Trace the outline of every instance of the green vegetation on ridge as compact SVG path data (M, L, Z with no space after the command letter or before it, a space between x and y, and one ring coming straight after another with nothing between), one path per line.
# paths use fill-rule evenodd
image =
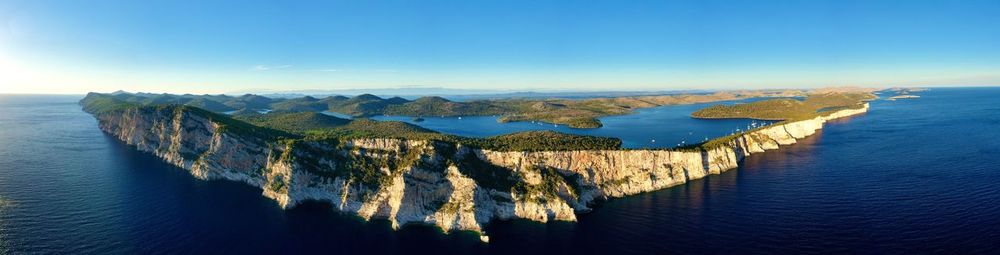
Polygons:
M156 111L168 112L172 114L193 114L204 117L217 124L222 132L231 132L258 138L269 141L275 141L280 139L297 137L297 136L285 131L250 124L246 122L234 119L228 116L192 106L175 104L152 104L144 105L139 103L127 102L121 100L111 95L95 93L89 93L80 103L86 112L97 115L106 114L122 114L126 111L130 110L151 112Z
M862 108L866 102L878 98L873 94L866 92L824 92L810 95L803 100L787 98L765 100L750 103L733 105L719 105L708 107L692 113L692 117L713 119L718 118L744 118L770 120L783 120L768 126L760 127L713 139L702 143L676 148L680 150L709 150L726 145L744 134L758 135L754 131L776 125L782 125L793 121L811 119L844 109L855 109ZM755 139L763 140L766 138L751 136Z
M281 130L293 133L302 134L310 130L336 127L348 124L350 120L345 119L314 112L291 112L289 113L275 112L264 114L253 112L247 112L243 113L234 113L232 118L258 126Z
M436 112L453 112L470 111L466 105L448 101L442 98L427 98L411 102L400 99L383 106L372 106L384 100L374 96L345 97L320 99L308 97L275 102L270 105L277 110L264 114L246 107L227 116L199 108L194 105L211 105L209 99L171 100L169 96L159 96L148 100L122 99L120 95L92 94L80 101L85 110L96 115L132 113L136 111L157 111L154 116L167 117L191 114L206 118L217 125L220 131L236 133L245 138L258 138L272 145L285 146L279 160L296 164L301 169L319 177L343 180L359 189L366 198L389 183L410 167L416 166L423 170L444 172L450 167L457 167L458 171L482 187L495 190L515 192L513 197L492 195L496 200L511 199L543 203L550 199L577 199L584 190L578 174L538 165L525 165L526 172L520 172L490 163L467 151L460 151L460 146L507 151L621 150L621 140L613 138L574 135L548 131L532 131L481 138L464 137L440 133L407 123L394 121L377 121L365 118L343 119L315 112L319 105L329 105L335 101L337 105L352 107L386 107L395 111L412 110ZM698 112L730 116L774 117L790 121L794 119L820 115L839 109L858 107L870 98L870 94L837 94L813 94L803 100L777 99L732 106L714 106ZM656 104L617 98L602 102L588 101L574 102L575 107L568 107L566 102L552 101L527 101L522 105L542 114L549 114L553 111L575 111L588 108L592 112L602 112L609 101L625 105ZM397 150L368 149L346 145L345 141L358 138L390 138L433 141L427 146L408 148L404 145ZM740 133L679 149L686 149L703 151L731 143ZM288 192L289 185L282 175L273 176L265 188L277 192ZM526 183L527 173L538 174L542 181L532 184ZM432 206L431 210L454 210L446 203ZM181 157L192 160L199 158L198 152L188 152ZM482 111L496 111L483 100ZM626 178L601 184L606 185L627 182ZM418 102L421 107L405 108L406 104ZM243 96L248 99L261 100L253 97ZM429 149L436 153L425 153ZM513 118L518 115L504 115Z
M365 138L388 138L439 141L499 151L604 150L620 149L621 141L616 138L564 134L550 131L534 131L483 138L466 137L444 134L404 122L392 121L379 121L363 118L348 120L313 112L290 112L278 111L263 114L244 109L229 116L212 112L194 107L183 105L157 103L145 105L138 103L130 103L118 99L113 95L92 93L80 101L86 111L96 114L112 113L132 108L142 109L149 108L173 108L192 112L209 118L223 126L225 130L239 132L272 140L280 138L301 138L315 140ZM314 101L307 99L301 101Z
M692 113L692 117L709 119L726 118L743 118L767 120L788 120L813 118L823 113L840 109L862 107L866 100L874 100L875 96L869 93L824 93L808 95L804 100L790 98L784 98L764 100L750 103L730 105L717 105L705 108Z
M428 116L500 116L499 122L524 121L539 121L567 125L574 128L596 128L602 125L597 118L605 116L627 114L636 109L675 104L689 104L741 99L755 97L770 97L802 95L803 91L789 90L787 91L757 91L723 92L708 94L690 94L580 99L501 99L458 102L439 97L424 97L411 101L400 97L384 98L368 94L359 95L354 97L333 96L322 98L305 97L288 99L280 98L270 98L249 94L237 97L222 95L180 95L119 92L109 95L121 101L143 105L162 104L183 104L197 107L216 112L226 112L240 110L262 110L267 109L279 112L313 112L330 111L357 117L367 117L379 115L402 115L415 117Z
M444 134L404 122L392 121L378 121L362 118L353 120L346 125L330 128L313 130L306 132L306 139L326 139L335 138L340 139L363 138L391 138L413 140L428 140L439 141L498 151L554 151L577 150L613 150L622 148L620 139L604 137L565 134L552 131L528 131L482 138L466 137Z
M329 97L321 99L309 97L273 101L271 106L279 106L277 110L263 114L247 109L234 112L231 117L187 106L191 109L198 109L238 130L271 130L269 137L291 137L318 140L364 138L389 138L439 141L501 151L621 150L621 140L613 138L565 134L551 131L532 131L481 138L466 137L444 134L407 123L394 121L377 121L361 117L348 120L314 112L319 104L352 109L357 114L364 115L371 110L413 115L420 113L455 114L462 113L490 113L503 115L502 121L539 118L554 120L559 123L571 123L575 126L600 126L593 117L578 117L625 113L633 109L664 104L698 102L746 97L743 95L721 92L716 94L658 96L623 98L601 98L581 100L556 99L544 100L527 100L519 99L454 102L438 97L426 97L412 101L399 98L383 99L373 95L362 95L351 98L343 97ZM775 120L790 120L810 118L840 109L860 107L866 101L875 97L869 93L828 92L808 95L805 99L781 98L734 105L718 105L702 109L691 115L697 118L749 118ZM132 94L91 94L80 101L89 112L97 112L149 105L175 105L169 102L185 103L204 102L209 97L235 100L230 96L206 96L185 101L158 94L154 98L136 97ZM266 100L262 97L247 95L239 97L238 102L257 103ZM532 117L517 114L517 112L530 112Z

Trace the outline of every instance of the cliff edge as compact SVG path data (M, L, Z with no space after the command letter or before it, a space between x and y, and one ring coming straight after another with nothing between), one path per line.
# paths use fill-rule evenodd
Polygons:
M662 189L736 168L742 159L753 154L778 148L815 133L826 121L864 113L868 110L868 103L861 108L837 110L815 118L783 122L715 140L700 147L665 150L597 150L528 152L487 150L454 143L430 140L376 139L330 139L272 138L258 134L263 130L241 128L224 116L186 106L132 106L99 111L89 110L99 122L100 129L139 150L151 153L169 163L184 169L199 179L222 179L242 182L261 188L264 196L274 199L282 207L289 208L308 200L329 202L338 210L369 219L387 219L396 227L412 223L437 225L446 231L459 230L479 231L491 220L520 218L543 222L551 220L575 221L577 212L588 211L593 201Z

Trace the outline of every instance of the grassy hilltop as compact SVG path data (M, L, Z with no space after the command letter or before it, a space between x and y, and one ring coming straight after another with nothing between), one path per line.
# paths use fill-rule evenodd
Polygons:
M870 93L841 93L830 92L826 93L812 94L803 99L787 98L772 99L743 104L729 105L717 105L705 108L692 113L692 117L710 119L743 118L766 120L785 120L806 119L818 116L824 112L835 111L841 109L862 107L865 101L873 99L877 97Z

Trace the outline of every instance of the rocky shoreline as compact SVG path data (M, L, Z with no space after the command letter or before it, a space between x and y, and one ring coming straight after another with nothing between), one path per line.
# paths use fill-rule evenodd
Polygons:
M152 153L167 162L186 170L199 179L222 179L243 182L262 189L262 194L275 200L282 207L289 208L308 200L329 202L338 210L369 219L387 219L396 227L413 223L436 225L446 231L464 230L480 232L489 221L519 218L542 222L553 220L575 221L577 213L588 211L594 201L662 189L736 168L742 159L753 154L791 144L816 132L826 121L864 113L869 109L866 103L863 108L841 110L808 120L788 121L734 135L712 148L661 150L612 150L523 152L493 151L436 141L388 139L357 139L341 141L269 141L238 132L227 132L224 126L207 116L177 108L130 108L112 113L94 113L102 130L141 151Z

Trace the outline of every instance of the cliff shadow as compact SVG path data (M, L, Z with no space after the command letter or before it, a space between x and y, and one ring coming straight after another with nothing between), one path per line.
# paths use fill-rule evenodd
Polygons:
M766 169L772 171L782 171L786 168L762 167L768 165L791 165L809 158L814 158L817 148L822 142L824 135L823 129L819 129L813 134L800 139L796 139L796 143L788 145L781 146L777 149L754 153L744 158L736 171L745 172L753 172L762 169Z

